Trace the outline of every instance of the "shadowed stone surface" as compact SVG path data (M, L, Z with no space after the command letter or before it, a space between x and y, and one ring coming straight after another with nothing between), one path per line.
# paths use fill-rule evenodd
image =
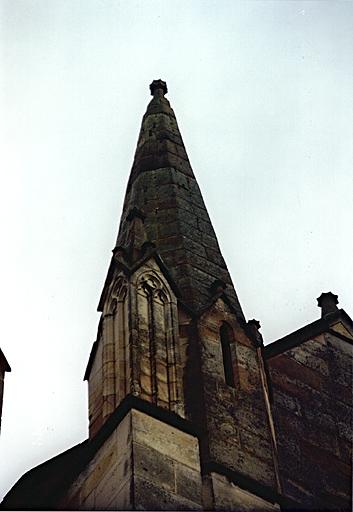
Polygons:
M322 297L331 296L336 300L328 315L325 314L316 327L318 331L317 335L295 344L295 333L267 347L269 374L272 386L273 400L273 409L277 435L279 464L284 494L304 507L320 510L351 510L352 480L352 385L353 352L351 324L343 311L334 309L337 296L323 293ZM284 350L271 356L271 352L282 345ZM346 333L345 340L335 333ZM319 333L320 323L324 332ZM310 332L309 325L305 329Z

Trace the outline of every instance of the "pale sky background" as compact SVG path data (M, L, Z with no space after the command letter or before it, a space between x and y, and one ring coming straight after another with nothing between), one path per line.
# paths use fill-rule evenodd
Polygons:
M6 375L2 430L0 440L0 498L26 470L87 438L87 390L82 379L99 320L96 309L114 245L122 204L142 116L150 99L148 86L154 78L167 80L171 105L175 110L182 136L247 319L259 318L266 344L320 317L315 300L323 290L338 293L341 307L353 314L352 220L353 108L353 3L349 1L198 1L0 0L0 133L2 246L1 255L1 346L13 370Z

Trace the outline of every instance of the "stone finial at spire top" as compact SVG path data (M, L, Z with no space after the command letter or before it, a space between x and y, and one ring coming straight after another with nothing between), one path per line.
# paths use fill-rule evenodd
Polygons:
M163 97L168 91L166 82L160 79L156 80L155 80L150 84L150 88L151 94L155 97Z
M318 305L321 309L321 317L325 317L328 314L337 311L338 298L339 297L331 292L325 292L327 293L322 293L317 299Z

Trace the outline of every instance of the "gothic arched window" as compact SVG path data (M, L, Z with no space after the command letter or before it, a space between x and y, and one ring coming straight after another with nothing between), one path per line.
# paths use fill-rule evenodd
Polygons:
M137 296L139 355L140 379L142 393L141 396L163 407L175 410L178 400L177 375L177 359L175 333L173 303L171 295L161 277L151 270L142 274L138 279Z
M233 355L234 349L234 340L233 331L231 327L226 323L224 321L220 329L220 336L222 352L225 381L228 386L235 387L235 382L234 367L233 363L234 359Z
M125 277L121 275L111 284L110 291L103 312L102 332L103 336L102 361L103 393L103 419L107 418L114 410L128 392L129 372L128 327L127 302L128 285Z

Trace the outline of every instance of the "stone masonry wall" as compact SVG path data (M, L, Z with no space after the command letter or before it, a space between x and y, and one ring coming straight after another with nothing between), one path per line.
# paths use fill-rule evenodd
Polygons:
M352 345L330 333L324 333L292 349L270 358L268 364L273 390L273 406L277 435L280 470L284 494L308 507L335 509L342 507L350 511L352 444Z
M136 410L132 410L123 420L96 454L93 459L72 485L60 508L71 510L194 510L201 509L201 482L198 440L191 435Z
M260 374L260 367L256 349L239 324L235 316L223 300L219 299L209 311L203 315L199 323L199 337L201 345L202 371L204 379L204 395L210 459L260 483L276 490L276 480L271 435ZM231 348L234 378L234 387L226 384L223 363L220 336L220 328L224 320L232 328L234 336L234 343Z
M66 510L130 510L132 506L131 486L132 482L132 418L130 412L118 426L99 450L85 469L71 486L59 508Z
M134 499L135 508L146 510L196 510L201 509L201 498L202 490L200 468L199 447L197 438L156 419L137 411L133 411L133 449L134 471Z
M237 512L270 512L279 511L280 509L279 505L275 503L271 503L249 492L244 490L230 482L226 477L215 473L211 474L214 498L214 506L215 510L226 511L234 510Z

